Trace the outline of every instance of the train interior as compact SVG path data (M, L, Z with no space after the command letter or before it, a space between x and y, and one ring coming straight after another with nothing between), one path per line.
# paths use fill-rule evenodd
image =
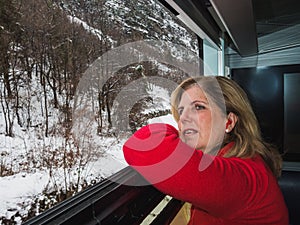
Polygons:
M300 225L300 128L300 103L299 99L300 93L300 0L294 0L189 0L159 0L162 4L172 12L193 31L197 34L204 44L203 60L205 61L209 49L216 55L217 65L217 73L227 76L236 81L244 88L252 102L262 129L263 136L279 146L284 159L283 174L279 181L290 213L290 225ZM124 184L135 179L143 179L128 168L113 176L118 182L114 183L108 180L90 189L31 220L24 224L80 224L131 224L141 224L146 215L153 214L152 210L165 196L150 187L145 188L139 187L129 188ZM183 202L172 199L149 224L171 224L172 219L181 207Z

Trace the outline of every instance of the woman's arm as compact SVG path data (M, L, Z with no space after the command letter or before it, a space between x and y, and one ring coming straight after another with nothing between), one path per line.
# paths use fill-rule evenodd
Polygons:
M247 204L253 204L252 201L258 188L263 192L262 185L263 181L267 177L260 177L252 166L262 166L264 169L263 163L257 163L251 159L247 160L236 158L232 158L214 157L193 149L181 141L179 137L178 132L174 127L166 124L152 124L139 129L124 145L123 150L126 161L142 175L152 184L161 191L183 201L191 202L193 205L218 216L224 215L229 216L231 212L235 213ZM211 164L201 172L199 166L204 162L208 162Z

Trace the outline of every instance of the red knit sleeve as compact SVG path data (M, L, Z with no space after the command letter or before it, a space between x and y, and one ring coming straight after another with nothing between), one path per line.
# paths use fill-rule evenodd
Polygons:
M263 164L256 165L255 159L244 160L237 158L232 158L214 157L193 149L181 141L175 128L167 124L151 124L140 129L124 144L123 150L126 161L152 184L161 191L183 201L191 202L194 205L216 216L228 216L232 213L236 214L238 210L245 207L245 204L250 204L260 187L260 192L264 192L262 182L269 179L255 173L256 169L262 168L253 168L252 164L258 167L263 166ZM209 166L202 171L200 165L204 162L209 162Z

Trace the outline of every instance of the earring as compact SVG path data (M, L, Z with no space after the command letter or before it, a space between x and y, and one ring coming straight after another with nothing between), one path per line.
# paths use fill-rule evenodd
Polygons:
M228 133L229 133L229 129L226 129L225 132Z

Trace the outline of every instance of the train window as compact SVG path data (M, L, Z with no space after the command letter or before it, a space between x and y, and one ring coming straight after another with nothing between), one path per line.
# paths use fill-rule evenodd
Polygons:
M240 84L247 93L252 104L261 126L263 137L268 141L276 145L282 154L285 161L296 161L300 162L300 151L299 147L300 143L298 126L300 120L299 116L300 105L299 107L300 73L299 75L300 65L285 65L281 66L272 66L253 68L238 68L232 69L231 74L232 78Z
M203 55L204 61L204 74L209 75L222 75L222 74L218 65L223 65L221 61L220 63L221 58L219 58L219 55L220 51L212 46L206 41L204 41L203 48L204 57Z
M225 65L232 68L230 76L241 85L248 94L262 128L263 136L269 141L277 145L284 156L285 161L293 161L300 162L300 138L299 125L300 66L294 54L290 54L285 63L294 58L293 65L255 67L257 62L277 61L283 57L274 57L273 52L277 49L291 49L295 53L299 48L298 41L290 44L283 40L284 45L275 45L275 49L263 48L260 57L253 56L257 53L257 43L268 45L271 38L257 41L253 21L251 8L242 6L238 16L241 23L236 23L231 14L226 18L217 18L227 12L214 9L216 1L110 0L81 1L75 0L43 0L9 1L0 0L0 105L0 203L0 224L20 224L80 192L85 194L80 196L95 214L94 202L90 202L84 190L94 186L112 175L123 181L123 170L126 166L121 149L125 141L136 129L157 117L168 123L175 123L170 118L170 94L181 80L196 74L225 75ZM265 30L265 26L257 26L259 35L269 34L270 30ZM122 187L116 191L122 197L126 195L127 189ZM114 189L117 182L108 182L107 189ZM127 206L113 205L122 213ZM254 1L254 10L259 9L261 1ZM267 4L257 16L272 8ZM298 25L287 34L298 34ZM232 6L219 1L224 9ZM266 17L266 24L276 26ZM256 18L257 25L265 22ZM143 195L138 201L142 205L144 200ZM286 4L298 12L293 4ZM125 169L131 178L133 172ZM233 25L230 33L227 25ZM111 220L118 218L111 214ZM292 36L279 34L280 37ZM136 192L126 200L134 197ZM93 213L93 219L98 220Z
M126 51L129 43L148 40L181 46L185 51L172 52L167 49L170 56L187 52L198 55L198 38L192 31L158 1L124 1L120 0L114 1L105 0L97 1L55 1L29 0L25 1L1 1L0 18L0 47L2 55L0 61L0 104L0 193L1 191L0 223L7 224L19 223L32 217L83 190L124 167L121 150L123 140L119 131L112 129L113 100L121 91L122 87L128 85L131 81L148 76L160 76L174 84L182 79L185 74L171 65L159 63L159 59L151 63L138 61L119 69L121 62L107 60L105 66L108 70L112 67L117 68L113 77L107 77L106 84L100 87L89 106L92 110L85 114L89 108L76 98L78 84L96 60L103 56L107 56L110 50L121 48ZM131 118L129 126L133 130L147 119L169 113L168 90L164 90L154 85L145 86L150 93L162 93L158 98L146 97L132 104ZM96 80L87 79L87 92L105 76L99 72ZM92 120L87 120L79 115L89 115ZM131 59L130 54L126 54L123 59ZM79 107L75 111L76 100ZM147 114L141 110L148 108ZM73 125L80 120L81 124ZM97 69L102 68L99 63Z
M300 113L300 103L299 99L300 93L300 73L287 73L283 75L284 89L284 147L284 151L288 154L290 159L300 159L300 148L299 150L300 142L300 131L299 129L300 125L300 121L299 117Z

